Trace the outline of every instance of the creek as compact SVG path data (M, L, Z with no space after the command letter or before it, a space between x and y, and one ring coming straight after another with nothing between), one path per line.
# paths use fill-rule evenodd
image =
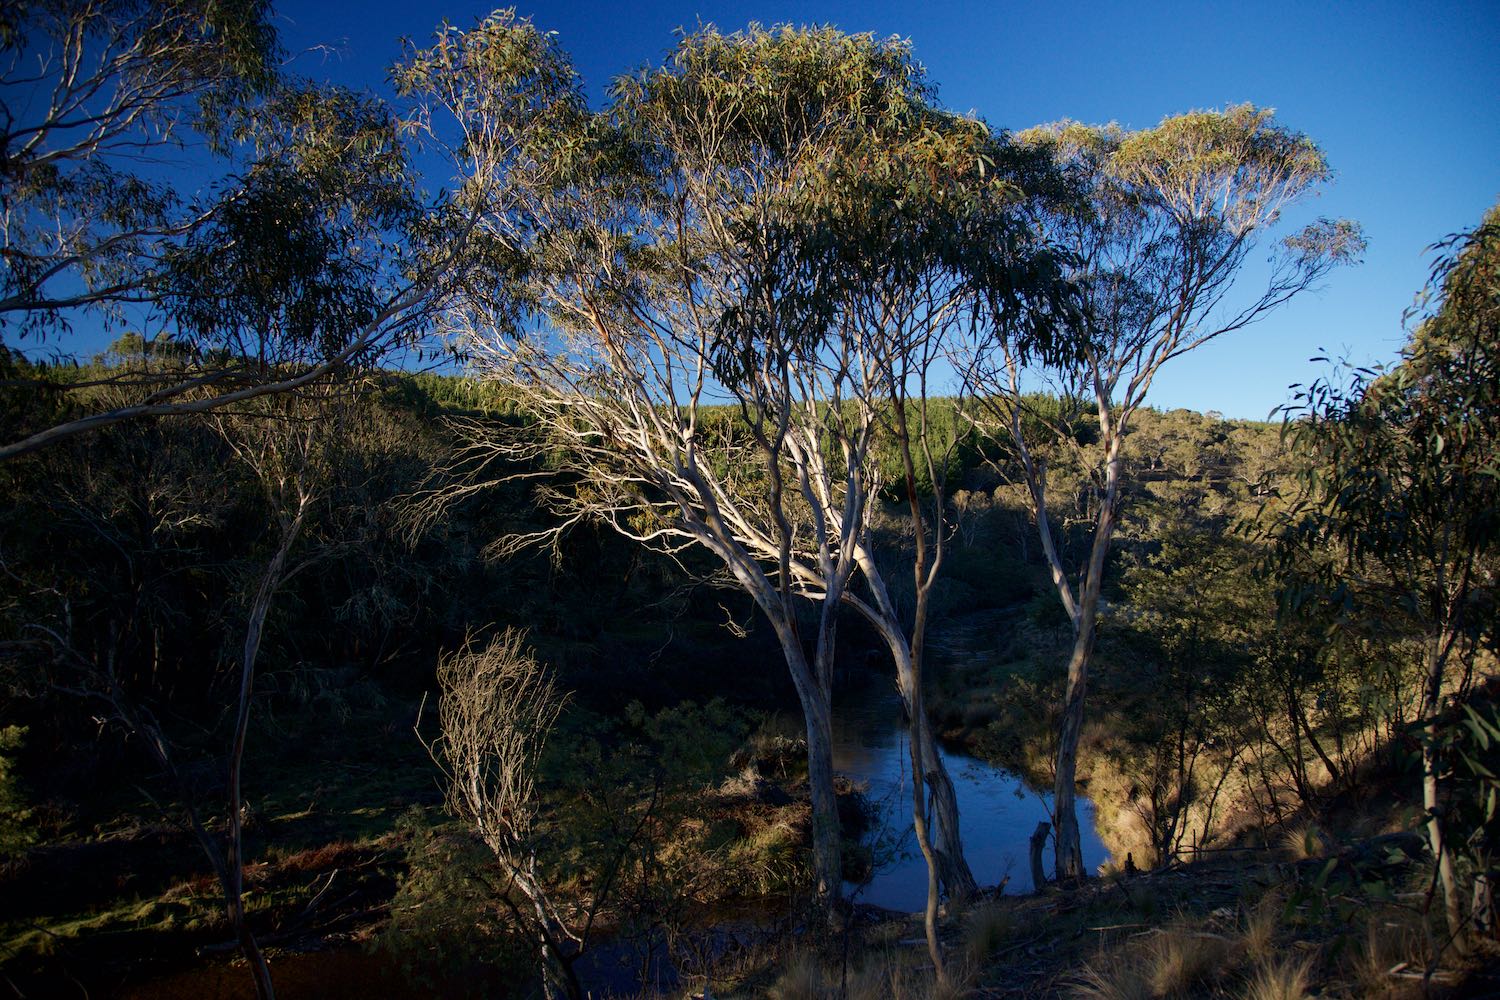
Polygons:
M873 876L866 885L845 885L854 900L894 910L914 912L925 906L927 869L912 832L911 797L906 728L899 697L890 682L872 680L835 698L833 737L834 768L862 789L872 808L872 824L865 838L876 856ZM956 789L965 855L980 886L995 886L1009 875L1006 893L1026 893L1034 889L1029 867L1029 839L1039 821L1050 821L1050 793L1038 792L1017 775L948 746L939 751ZM1085 870L1092 872L1110 857L1095 829L1093 804L1083 797L1077 798ZM1050 837L1044 860L1044 871L1053 871L1053 853Z
M866 679L838 692L834 702L833 750L835 771L859 785L871 807L872 821L864 841L872 847L876 863L868 883L846 885L846 893L855 901L907 913L919 911L925 903L926 868L911 831L911 806L905 720L899 699L889 678ZM1007 894L1030 892L1029 839L1039 820L1050 820L1049 796L1032 788L1018 776L948 745L939 751L956 789L967 859L980 886L993 887L1008 875ZM389 958L347 947L335 950L278 956L273 966L281 992L288 997L411 997L432 995L429 989L405 982L405 972ZM127 998L196 998L228 1000L253 997L245 970L218 958L114 992ZM605 941L598 943L584 970L592 986L631 992L640 987L626 950ZM1096 831L1093 804L1081 796L1078 801L1084 863L1090 872L1109 857ZM762 929L776 904L757 903L727 919L726 924ZM455 994L467 984L462 976L445 985ZM1043 867L1050 873L1053 864L1050 840Z

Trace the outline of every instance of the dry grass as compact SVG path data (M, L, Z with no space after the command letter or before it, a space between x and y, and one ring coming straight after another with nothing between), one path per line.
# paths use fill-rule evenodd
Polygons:
M856 968L850 970L848 977L846 995L851 1000L882 1000L893 995L893 978L899 978L900 974L897 968L888 957L878 955L870 957Z
M1287 827L1281 839L1281 846L1286 857L1292 861L1302 861L1324 856L1326 852L1323 833L1315 823L1305 822Z
M825 995L827 987L822 964L816 956L810 953L800 953L790 957L783 967L783 971L770 988L767 995L773 1000L818 1000Z
M1264 961L1273 956L1281 917L1281 900L1273 893L1268 893L1259 903L1245 913L1240 939L1240 944L1246 956L1255 961Z
M974 969L963 962L949 962L946 982L941 983L933 982L929 974L919 974L914 977L914 992L906 992L905 996L924 997L928 1000L960 1000L970 995L974 980Z
M1146 980L1154 995L1163 997L1185 995L1194 987L1216 975L1223 966L1229 949L1226 942L1220 938L1173 928L1153 936L1148 949Z
M972 964L959 960L949 962L947 983L937 983L929 966L920 963L923 957L908 951L877 947L857 959L845 973L837 961L824 961L814 952L800 952L786 957L781 964L782 973L763 994L775 1000L928 1000L958 1000L971 994L974 981Z
M1071 989L1071 995L1082 1000L1144 1000L1148 998L1186 997L1201 995L1204 986L1219 977L1232 960L1234 950L1231 942L1217 935L1193 931L1183 926L1172 926L1135 939L1116 955L1086 964Z
M1078 1000L1151 1000L1152 994L1139 969L1131 963L1115 960L1086 964L1068 990L1068 995Z
M1309 997L1310 977L1310 962L1306 960L1290 960L1278 961L1268 958L1258 964L1244 994L1244 1000L1305 1000Z
M760 784L764 780L753 763L749 763L742 766L737 774L728 776L723 781L718 790L719 795L727 798L750 797L756 793Z
M767 822L752 822L745 835L727 846L726 864L735 875L733 883L741 893L749 895L766 895L794 886L806 873L806 864L802 854L803 833L786 816L775 815Z
M287 856L281 860L280 867L283 871L293 873L321 873L329 869L357 862L364 851L358 846L346 840L336 840L331 842L302 850Z
M1352 972L1359 985L1361 996L1388 997L1416 992L1411 983L1391 978L1391 971L1403 965L1419 968L1423 967L1426 950L1424 933L1418 915L1398 912L1371 915L1368 921L1363 946L1359 948L1354 959Z
M982 965L1011 938L1015 930L1015 915L1013 909L995 904L976 906L964 919L963 956L968 965L977 967Z
M846 993L847 1000L932 1000L950 995L936 992L929 972L913 969L897 952L885 951L869 957L857 969L851 970Z

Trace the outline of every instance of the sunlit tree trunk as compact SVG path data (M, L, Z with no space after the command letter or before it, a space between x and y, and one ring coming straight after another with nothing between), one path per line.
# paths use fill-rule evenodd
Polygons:
M1054 783L1054 818L1056 833L1056 876L1060 881L1075 880L1086 877L1081 848L1081 835L1076 806L1076 783L1078 751L1085 717L1085 700L1093 651L1097 635L1098 612L1104 567L1116 525L1115 513L1118 497L1120 441L1117 436L1110 441L1110 455L1107 467L1107 484L1098 514L1090 554L1078 598L1074 642L1068 664L1064 701L1059 724Z
M913 828L915 836L926 863L927 881L924 911L924 928L928 951L939 984L946 984L945 968L938 930L938 914L940 898L940 875L943 865L934 846L928 825L926 805L925 782L919 776L925 776L927 763L922 750L921 731L925 728L921 723L924 711L919 670L912 678L913 684L909 691L903 692L910 707L908 715L908 745L910 766L914 777L911 785Z
M955 789L941 757L924 710L913 700L911 692L916 690L920 677L913 660L911 646L890 603L868 550L862 550L858 556L862 571L871 584L875 606L863 603L856 605L868 622L878 631L890 650L896 669L896 680L918 757L919 769L930 800L933 820L932 841L943 884L951 896L962 898L976 891L977 883L964 855Z
M817 897L831 909L842 896L842 835L838 818L832 752L832 725L830 697L810 666L795 630L787 620L773 621L797 692L806 730L809 791L812 809L814 871Z
M1437 868L1438 883L1442 889L1448 933L1461 941L1464 926L1461 901L1455 874L1451 847L1445 840L1443 808L1439 798L1439 786L1442 764L1439 737L1443 683L1446 661L1457 637L1447 628L1441 628L1429 640L1423 702L1422 777L1423 808L1427 818L1426 826L1430 845Z

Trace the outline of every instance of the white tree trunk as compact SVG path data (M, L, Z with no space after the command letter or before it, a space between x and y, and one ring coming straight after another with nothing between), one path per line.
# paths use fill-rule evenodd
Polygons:
M933 819L932 843L944 887L950 897L957 899L965 898L977 891L977 884L964 853L955 789L941 757L928 720L918 698L913 698L918 680L914 675L909 649L899 633L883 628L897 667L897 685L911 725L915 752L919 757L921 775L926 787Z
M1430 845L1437 867L1438 878L1444 897L1445 913L1449 934L1457 941L1461 941L1464 929L1461 901L1455 875L1451 848L1444 837L1443 809L1439 796L1441 761L1438 743L1444 669L1447 651L1451 648L1453 638L1441 631L1433 637L1429 653L1428 676L1423 699L1424 733L1422 756L1422 778L1423 806L1428 818L1427 831Z
M809 793L811 798L814 866L817 896L830 908L842 897L842 833L837 810L832 753L831 703L824 688L817 682L795 631L788 620L773 620L803 711L807 742Z
M1086 877L1081 850L1081 836L1076 807L1076 782L1078 750L1085 718L1085 702L1091 658L1097 634L1097 618L1105 563L1112 542L1120 472L1120 433L1118 429L1109 439L1105 490L1101 499L1088 561L1076 604L1075 639L1068 663L1064 701L1060 718L1054 780L1054 819L1056 830L1056 876L1059 881L1076 881Z

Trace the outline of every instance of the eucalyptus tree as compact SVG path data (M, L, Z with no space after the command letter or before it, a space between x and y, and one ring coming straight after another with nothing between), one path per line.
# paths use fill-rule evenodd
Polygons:
M911 543L912 606L908 614L893 597L889 569L868 529L851 538L862 586L844 595L890 647L910 730L914 829L929 869L927 920L931 958L942 969L935 928L939 883L957 897L977 887L963 857L957 804L923 705L923 672L931 603L953 527L948 518L947 473L965 429L955 425L956 410L929 407L930 395L953 382L947 360L964 334L993 310L1010 322L1017 352L1057 361L1070 346L1057 321L1075 305L1052 248L1033 234L1016 208L1040 180L1029 158L978 120L954 116L928 106L910 128L830 164L817 212L807 223L825 238L837 313L827 341L848 347L862 362L847 391L859 404L851 410L895 458L895 483L881 482L881 463L871 460L849 474L862 480L866 493L898 497ZM817 254L819 239L807 241Z
M1477 228L1444 241L1428 290L1439 299L1414 327L1399 364L1385 372L1356 372L1350 385L1322 379L1301 392L1286 414L1285 429L1302 459L1303 496L1283 513L1278 552L1289 583L1285 596L1292 605L1311 596L1331 597L1420 639L1422 793L1427 832L1443 894L1449 933L1458 936L1464 923L1443 784L1449 767L1442 732L1446 698L1467 693L1480 647L1495 640L1494 611L1500 567L1500 237L1500 209L1492 208Z
M424 200L415 183L402 121L382 101L289 77L277 68L281 56L266 3L165 0L125 4L65 0L8 7L0 22L0 329L7 393L61 397L61 409L32 408L31 418L4 430L0 458L10 458L69 436L137 417L199 413L272 393L293 391L418 339L443 288L462 274L466 220L446 199ZM17 361L12 352L66 357L74 351L73 328L125 326L170 336L184 349L183 364L168 372L79 376ZM101 378L133 391L109 407L91 393Z
M783 650L807 722L818 891L829 900L841 891L830 741L833 654L840 605L852 606L875 624L891 647L914 721L918 802L925 782L936 804L935 857L951 892L963 895L975 884L963 858L953 791L920 706L921 625L912 633L886 594L867 536L872 501L880 485L870 449L876 435L900 427L909 462L922 464L929 442L907 402L972 293L954 226L964 222L972 251L980 214L1002 203L984 128L935 112L928 87L904 44L823 29L753 28L728 36L708 27L683 38L665 65L618 81L605 114L588 115L560 51L530 24L499 15L470 32L448 31L412 64L412 81L457 122L459 163L491 205L476 227L506 247L495 259L525 274L531 308L526 317L471 300L451 314L484 376L504 384L535 423L518 429L473 424L457 477L433 497L438 507L492 482L494 460L549 461L567 487L542 489L558 518L553 529L505 544L545 541L581 520L597 521L672 556L704 549L767 616ZM488 73L528 73L553 82L552 130L535 145L493 155ZM924 537L942 535L924 498L907 491ZM805 644L801 608L817 601L816 638ZM939 564L925 550L918 573L928 593ZM988 244L984 256L998 275L1014 262ZM894 203L902 208L876 223L868 213ZM856 593L857 572L872 596Z
M823 455L823 421L838 418L837 392L847 367L816 350L829 316L817 273L799 260L789 240L808 178L867 124L897 117L914 94L916 70L902 48L826 30L755 29L733 36L706 28L683 38L664 66L618 81L607 113L588 113L571 68L551 37L511 15L495 15L470 31L444 28L435 47L414 54L401 79L432 106L431 133L445 135L442 110L463 139L452 148L469 182L459 196L485 206L476 228L492 244L499 277L524 272L530 308L524 318L478 288L450 313L484 377L505 384L534 424L517 429L470 425L469 472L437 495L439 505L487 485L489 461L549 458L568 486L541 491L559 519L551 530L507 545L544 541L580 521L593 520L673 557L695 547L713 554L727 577L754 599L777 635L801 703L807 728L817 893L831 903L841 892L840 846L831 757L832 657L838 596L855 569L842 539L864 524L866 500ZM512 74L546 82L546 98L531 106L547 123L522 137L506 129L491 95ZM805 653L799 614L808 597L826 596L814 654ZM836 514L813 517L810 493L820 490Z
M1118 522L1126 464L1122 449L1132 418L1145 404L1154 379L1167 363L1219 337L1244 329L1360 254L1364 243L1355 223L1322 219L1272 244L1270 264L1250 278L1243 267L1287 209L1315 192L1331 176L1326 157L1311 139L1276 122L1270 111L1244 105L1168 117L1155 127L1137 132L1065 122L1021 132L1015 140L1054 161L1065 183L1036 205L1039 230L1070 255L1083 304L1073 331L1081 361L1039 372L1014 347L1009 322L1000 317L967 357L979 423L1013 448L1057 595L1073 628L1055 766L1056 868L1059 879L1084 876L1075 803L1077 756L1106 562ZM1063 559L1048 497L1047 449L1072 449L1091 474L1091 507L1083 563L1074 570ZM1035 407L1026 394L1036 380L1050 380L1064 404L1059 414ZM1097 440L1085 450L1073 426L1081 412L1097 418Z
M63 2L8 5L0 16L0 56L4 61L0 103L0 188L4 193L3 230L5 251L0 268L0 324L34 335L63 332L81 308L109 314L148 297L166 245L206 220L168 184L141 176L140 164L169 150L181 150L214 120L274 85L279 52L267 2L189 2L122 4L67 0Z

